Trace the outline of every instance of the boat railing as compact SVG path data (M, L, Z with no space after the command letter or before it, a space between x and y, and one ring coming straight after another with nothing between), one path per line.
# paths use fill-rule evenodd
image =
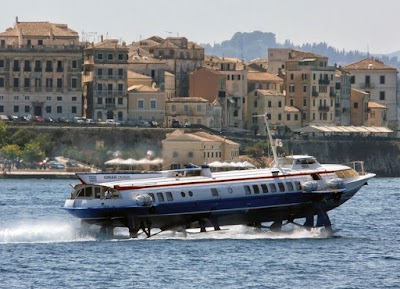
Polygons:
M366 173L364 169L364 161L354 161L350 162L343 164L346 165L350 167L361 175L365 175Z

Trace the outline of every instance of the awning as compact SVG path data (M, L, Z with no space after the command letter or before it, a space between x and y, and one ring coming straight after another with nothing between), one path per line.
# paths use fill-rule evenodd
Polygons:
M390 133L394 132L390 129L385 127L377 127L371 126L373 127L361 126L327 126L313 125L309 125L311 126L304 127L297 129L294 130L294 132L303 133Z

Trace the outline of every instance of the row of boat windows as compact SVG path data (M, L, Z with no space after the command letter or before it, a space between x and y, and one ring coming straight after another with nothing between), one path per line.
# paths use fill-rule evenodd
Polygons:
M118 198L119 196L119 192L115 190L103 188L101 187L85 187L73 193L72 198L78 197L79 198L92 198L94 193L94 197L100 199L106 198L109 199L114 198Z
M301 186L300 182L297 181L293 182L282 182L266 184L256 185L258 184L250 185L244 185L245 194L247 195L265 193L285 192L289 192L301 190ZM157 192L156 194L152 193L147 193L155 202L156 200L159 202L172 201L174 200L172 192ZM217 197L220 195L217 188L212 188L210 189L212 197ZM181 192L181 196L184 198L188 196L190 197L194 196L192 191L187 192ZM233 193L233 188L228 188L228 193Z
M254 194L267 193L272 192L270 193L281 192L289 192L301 190L301 185L299 181L294 181L296 182L282 182L266 184L261 184L260 186L255 184L251 186L247 185L244 186L246 196L247 195Z

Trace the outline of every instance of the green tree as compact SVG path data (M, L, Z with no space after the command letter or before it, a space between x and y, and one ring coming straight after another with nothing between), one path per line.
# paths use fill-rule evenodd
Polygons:
M19 146L14 144L9 144L11 145L6 145L1 148L0 151L0 152L3 156L5 158L12 161L14 163L16 162L17 158L19 158L21 155L21 150Z
M31 164L35 162L43 160L45 156L45 152L41 148L41 144L37 141L33 140L25 145L25 147L21 154L22 157L24 161Z
M33 131L29 129L24 129L26 128L22 129L19 129L12 135L10 139L11 143L17 145L22 148L29 142L37 137L37 134Z
M53 154L55 147L55 143L54 141L49 135L45 134L39 134L35 139L35 141L39 146L42 151L44 151L45 156L50 156Z
M8 127L4 122L0 121L0 147L2 147L6 142L8 130Z

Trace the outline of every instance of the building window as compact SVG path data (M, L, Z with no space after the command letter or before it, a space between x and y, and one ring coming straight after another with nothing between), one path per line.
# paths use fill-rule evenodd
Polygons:
M14 108L14 113L18 113L19 111L19 106L15 105Z
M122 54L118 54L118 60L124 60L124 55Z
M290 75L290 80L293 80L294 78L294 74L292 72Z
M25 113L29 113L30 111L30 106L25 106L25 111L24 109Z
M305 98L303 98L303 106L306 107L307 105L307 99Z
M71 87L73 88L77 88L77 78L72 78L71 81Z
M303 87L303 92L306 93L307 91L307 86L305 84Z
M62 96L57 96L57 101L62 101Z
M138 100L138 109L144 109L144 100Z
M118 74L119 76L123 76L124 75L123 71L124 73L123 69L118 69Z
M289 101L290 106L294 106L294 100L292 97Z
M2 105L0 105L0 112L4 112L4 106Z
M103 54L99 53L97 55L97 59L99 60L103 60Z
M25 88L29 88L30 86L30 78L24 78L24 86Z
M177 155L179 155L177 151L174 151L172 156L175 158L179 156Z
M0 68L4 68L4 60L2 59L0 59Z
M293 85L289 85L289 92L294 93L295 91L295 86Z
M46 78L46 88L52 88L53 86L53 79L51 78Z
M278 101L278 107L282 107L282 102L280 101Z
M78 113L77 112L77 107L76 106L72 106L71 108L71 112L74 114Z
M190 151L189 150L188 155L189 158L193 158L193 153L194 152Z
M358 109L358 102L354 102L354 108L357 109Z
M118 105L122 105L123 103L123 98L118 98Z
M0 78L0 87L4 87L4 78Z
M254 100L254 106L255 108L259 105L258 104L257 100Z
M19 96L14 96L14 100L18 100L19 98Z
M113 54L108 54L108 60L113 60Z
M268 107L272 107L272 105L271 101L268 101L267 105Z
M74 60L72 62L72 68L74 69L78 68L77 62L78 61Z
M45 111L46 109L46 113L51 113L51 106L46 106Z
M57 113L62 113L62 106L57 106Z
M156 100L150 100L150 109L155 110L156 108Z
M117 88L119 93L121 93L123 90L123 84L118 84Z
M385 75L381 75L380 78L380 84L385 84Z
M46 100L51 101L51 96L47 96L46 99Z
M290 114L289 113L285 116L287 116L286 120L289 121L290 121Z
M381 100L385 100L385 91L380 91L379 95L379 99Z
M188 105L184 105L184 112L188 112L189 110L189 106Z
M278 120L281 121L282 117L281 118L281 114L278 114Z
M19 86L19 78L14 78L14 88L18 88Z
M29 102L30 96L25 96L25 100L28 100Z
M107 71L108 76L112 76L113 74L113 69L111 68L110 67Z
M201 112L201 106L199 103L199 106L198 104L196 108L197 112Z
M77 97L72 97L72 101L76 102L77 101Z
M41 46L43 45L43 40L38 40L38 45Z
M62 78L57 78L57 88L62 88L63 84L62 83Z
M174 112L176 111L176 106L177 105L173 104L171 106L171 111Z
M355 84L355 76L351 76L350 81L351 84Z

